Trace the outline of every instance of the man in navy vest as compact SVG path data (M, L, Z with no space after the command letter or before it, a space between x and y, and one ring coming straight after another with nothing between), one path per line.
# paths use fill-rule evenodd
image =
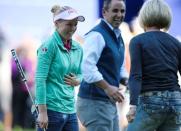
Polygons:
M79 89L77 104L77 114L82 124L86 127L87 131L119 131L119 126L117 110L116 106L116 102L123 102L124 98L123 94L120 92L119 85L123 78L121 75L124 70L123 66L124 60L124 45L119 28L119 27L125 16L125 4L123 0L104 0L103 9L102 11L104 19L102 19L100 23L91 30L85 35L85 42L83 45L84 56L82 66L83 80Z

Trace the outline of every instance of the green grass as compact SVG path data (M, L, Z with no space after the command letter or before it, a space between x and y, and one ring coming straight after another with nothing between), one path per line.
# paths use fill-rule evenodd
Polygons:
M12 129L14 130L12 131L35 131L35 129L23 129L20 127L16 127Z
M20 127L15 127L15 129L14 127L12 131L35 131L35 129L23 129ZM3 131L3 125L0 121L0 131Z

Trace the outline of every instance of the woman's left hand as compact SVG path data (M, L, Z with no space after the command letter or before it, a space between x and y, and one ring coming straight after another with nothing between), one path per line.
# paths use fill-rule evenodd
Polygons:
M76 79L76 75L72 73L68 74L70 75L65 75L64 80L64 81L67 85L74 86L78 86L80 83L81 82Z

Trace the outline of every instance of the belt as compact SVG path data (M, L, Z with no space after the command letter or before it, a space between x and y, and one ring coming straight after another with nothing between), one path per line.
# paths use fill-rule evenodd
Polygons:
M141 93L140 97L141 96L148 96L146 97L153 96L161 96L159 97L164 96L164 97L177 96L181 96L181 92L179 91L148 91L150 92L145 92Z

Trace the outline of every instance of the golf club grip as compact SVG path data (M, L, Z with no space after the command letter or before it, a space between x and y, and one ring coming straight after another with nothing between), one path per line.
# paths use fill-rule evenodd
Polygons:
M22 67L18 58L17 53L16 55L16 50L14 49L12 49L11 52L14 60L16 64L21 75L22 81L27 81Z

